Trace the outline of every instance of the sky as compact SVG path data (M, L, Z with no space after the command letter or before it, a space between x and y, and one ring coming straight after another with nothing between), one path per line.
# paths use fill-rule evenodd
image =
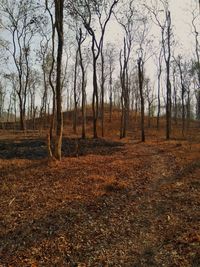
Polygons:
M195 1L193 0L174 0L176 1L171 0L170 3L170 8L172 15L172 22L174 25L174 29L175 33L183 47L183 50L187 51L188 50L193 50L193 40L194 38L191 33L192 30L191 25L192 16L191 11L193 11L194 7L195 6L191 4Z
M169 9L170 9L173 28L173 30L176 40L180 41L179 42L179 45L183 45L182 46L183 51L191 51L192 49L193 40L194 38L191 33L191 24L192 16L191 12L192 12L196 5L195 3L194 5L195 0L169 0ZM106 40L109 41L117 43L121 43L122 38L122 32L120 26L114 21L110 21L108 27L106 36ZM157 26L153 26L150 34L153 34L158 36L158 38L160 34L160 30ZM151 6L151 0L146 0L147 5ZM200 26L200 19L199 21L199 28Z
M169 9L171 13L171 17L173 29L173 32L177 45L174 49L174 55L176 56L179 54L181 54L188 59L190 59L194 53L194 36L192 33L192 28L191 24L192 18L192 12L198 5L195 4L195 0L169 0ZM123 31L120 25L115 20L113 15L112 18L109 22L106 31L105 39L105 43L109 42L113 43L115 48L119 51L123 46ZM157 81L156 76L156 71L155 58L151 58L145 65L147 74L153 82L154 80L153 84L156 88ZM149 35L155 35L159 41L161 37L161 33L160 29L157 25L153 24ZM91 72L88 76L88 87L90 92L92 92L92 77ZM115 75L119 75L119 54L116 57L116 71ZM146 0L146 4L151 6L151 0ZM199 12L199 9L197 7L195 12ZM200 16L199 18L199 29L200 27ZM139 3L142 1L138 1Z
M194 53L194 37L191 32L192 31L191 27L191 23L192 17L191 13L195 6L195 0L169 0L169 8L171 12L171 15L174 35L176 40L179 44L176 49L176 54L182 53L185 56L191 57L192 53ZM114 43L115 46L118 50L122 48L123 40L123 31L119 25L114 18L108 23L105 41ZM155 63L152 59L147 63L148 75L153 77L155 72ZM150 35L152 34L160 38L160 28L155 25L153 25L151 30ZM88 77L88 86L91 91L92 84L91 79L92 78ZM151 5L151 0L146 0L147 5ZM117 57L117 65L119 61ZM199 28L200 26L200 20L199 22ZM137 1L140 3L140 0ZM200 33L200 28L199 31Z
M195 0L169 0L169 9L171 13L172 26L172 30L174 35L175 41L177 44L173 49L172 53L176 56L180 54L184 57L189 60L193 57L195 48L194 41L194 36L192 33L192 23L191 25L192 17L192 11L195 10L196 14L199 14L199 8L197 4L195 4ZM115 47L118 49L121 49L123 44L123 32L120 26L116 23L115 19L109 22L109 23L106 35L106 41L116 43ZM156 70L155 62L156 58L154 57L149 60L146 64L146 68L148 75L153 80L155 80ZM161 38L161 32L159 27L153 23L150 31L148 36L155 35L157 40L156 43L157 43L155 47L158 45L158 42ZM198 22L196 20L196 24L200 33L200 17L199 15ZM151 6L151 0L146 0L147 5Z

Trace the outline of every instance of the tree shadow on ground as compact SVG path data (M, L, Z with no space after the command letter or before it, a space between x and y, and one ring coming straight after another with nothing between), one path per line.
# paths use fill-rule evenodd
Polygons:
M123 143L119 142L102 139L87 139L67 138L63 138L62 153L64 157L84 156L89 154L100 155L111 155L119 151L124 145ZM47 157L47 153L46 142L44 139L26 139L10 140L6 139L0 141L0 159L26 159L33 160L42 159Z
M31 257L36 260L43 266L67 266L72 267L79 266L78 262L88 262L91 255L95 256L98 251L100 251L103 243L105 249L112 250L112 246L117 246L123 239L116 233L116 237L112 237L112 233L105 235L100 235L101 231L107 229L108 217L115 213L116 217L118 213L118 209L113 200L119 199L122 192L119 194L114 193L114 195L106 194L97 198L91 202L74 201L69 205L68 203L64 204L60 208L56 208L50 213L45 214L39 218L32 217L29 221L20 222L15 228L0 235L0 252L1 264L13 264L13 266L20 262L22 267L24 262ZM126 190L123 194L127 202L129 198ZM2 223L1 228L6 230L7 226ZM99 217L102 217L102 224L99 224ZM120 228L122 232L124 227L121 223ZM92 242L96 245L92 247L90 242ZM95 263L100 260L94 259ZM111 232L115 231L114 227Z

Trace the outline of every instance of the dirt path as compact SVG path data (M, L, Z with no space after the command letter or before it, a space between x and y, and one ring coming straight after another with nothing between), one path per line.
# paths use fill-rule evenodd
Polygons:
M0 205L0 265L5 266L124 266L130 267L151 266L200 266L200 256L198 251L200 247L199 210L200 203L199 190L200 165L199 160L199 146L191 148L186 145L173 142L169 143L125 144L113 149L111 155L111 147L108 142L98 150L98 154L93 154L92 150L79 158L66 158L60 163L48 163L47 161L3 160L0 165L1 186Z

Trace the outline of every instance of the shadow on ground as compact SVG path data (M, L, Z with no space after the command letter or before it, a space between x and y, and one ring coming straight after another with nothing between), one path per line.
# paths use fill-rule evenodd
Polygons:
M111 155L117 152L121 149L124 144L120 142L116 142L103 139L86 139L64 138L63 143L62 150L63 156L69 157L80 156L84 156L89 154L102 155ZM28 159L32 160L37 159L42 159L47 157L47 153L46 144L45 140L39 139L22 139L18 140L0 140L0 158L5 159L11 159L15 158L22 159Z

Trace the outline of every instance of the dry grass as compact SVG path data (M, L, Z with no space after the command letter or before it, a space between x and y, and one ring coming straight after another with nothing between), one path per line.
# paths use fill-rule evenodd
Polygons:
M118 136L118 113L115 118L112 125L107 123L108 138L96 140L90 139L83 141L79 140L80 144L79 158L74 155L75 136L71 139L65 138L63 149L64 156L62 162L48 161L45 157L44 139L31 135L24 136L1 133L0 170L0 266L91 266L184 266L200 266L200 228L199 217L200 195L199 191L200 181L200 146L198 134L194 135L192 130L186 139L181 138L179 131L174 133L173 140L164 141L164 131L158 132L154 129L148 129L148 138L145 144L139 142L139 131L130 132L129 137L119 143ZM69 126L65 130L69 134Z

